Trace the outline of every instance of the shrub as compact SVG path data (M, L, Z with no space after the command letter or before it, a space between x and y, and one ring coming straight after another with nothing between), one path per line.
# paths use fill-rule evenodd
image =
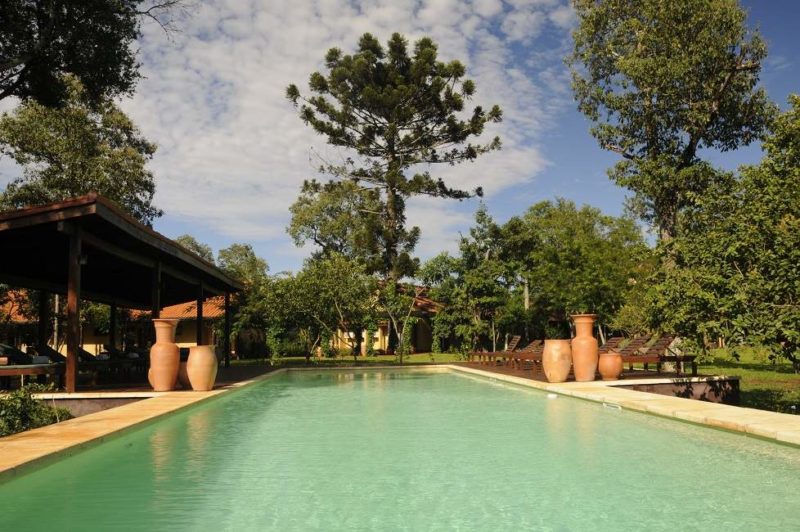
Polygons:
M32 394L51 390L51 388L35 384L29 384L0 398L0 436L6 436L31 429L44 426L68 419L73 417L68 410L63 408L51 407L44 402L33 398Z

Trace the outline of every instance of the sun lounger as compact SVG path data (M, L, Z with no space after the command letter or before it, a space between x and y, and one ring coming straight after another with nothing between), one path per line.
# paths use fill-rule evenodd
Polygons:
M472 361L476 360L485 365L495 365L498 359L514 351L522 337L520 335L516 335L511 337L507 346L504 351L487 352L483 351L473 352L469 354L469 360Z

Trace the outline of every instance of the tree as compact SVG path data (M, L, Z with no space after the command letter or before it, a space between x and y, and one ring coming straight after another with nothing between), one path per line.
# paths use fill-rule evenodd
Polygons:
M217 260L218 267L233 277L241 281L244 286L243 290L235 295L231 303L231 310L233 314L231 334L234 339L240 331L250 329L266 331L269 325L270 308L268 304L271 300L265 296L270 280L268 274L268 266L265 260L257 256L251 245L235 243L227 248L219 250Z
M370 274L379 271L381 266L380 218L380 200L376 191L362 189L353 181L331 181L324 184L313 179L304 183L300 196L290 208L292 219L287 231L298 246L311 240L318 248L313 257L325 257L335 254L341 254L362 264Z
M210 263L215 264L214 257L211 247L198 241L192 236L188 234L184 234L175 238L174 241L188 250Z
M8 155L23 167L23 176L12 181L0 197L0 203L8 209L57 201L95 191L115 201L141 222L148 225L163 212L152 205L155 186L153 174L146 168L146 164L152 157L157 147L145 139L130 119L111 100L104 100L96 104L90 102L82 85L74 78L69 78L66 105L62 108L49 108L30 100L24 102L13 111L0 117L0 152Z
M548 201L535 204L521 217L520 224L527 235L529 243L521 262L526 271L525 275L530 281L532 306L540 316L566 319L568 314L590 312L598 314L601 322L609 320L621 307L639 266L650 255L639 229L631 218L604 216L598 209L588 206L578 207L571 201L559 199L554 203Z
M4 0L0 5L0 100L13 95L23 100L31 99L48 106L61 104L69 94L69 84L64 81L64 74L70 74L82 83L90 100L100 101L131 92L139 76L133 43L140 33L140 27L143 17L155 20L166 30L170 29L169 13L180 6L182 0L83 0L79 2L68 0Z
M307 260L303 269L296 275L295 284L294 303L297 313L315 323L321 339L327 343L338 338L344 341L350 348L355 360L360 349L363 331L374 313L376 284L373 277L365 273L364 267L340 254L333 254L316 260Z
M650 315L655 326L678 333L703 350L709 341L720 337L739 342L750 342L769 346L793 363L795 370L800 371L800 222L800 96L792 95L789 110L778 117L763 145L766 153L760 164L742 168L739 176L725 175L724 184L703 197L686 215L684 233L672 242L668 250L675 258L675 267L662 270L651 292Z
M321 169L331 174L340 182L350 180L360 188L377 192L380 203L381 274L392 283L413 272L417 263L410 257L419 235L418 228L406 229L405 203L408 198L417 195L461 199L482 193L480 189L470 192L448 187L442 179L435 179L427 170L408 175L411 168L440 163L455 164L473 160L480 155L499 148L501 143L497 137L485 144L473 144L469 140L482 134L487 122L500 122L502 113L497 105L488 111L476 106L467 119L461 119L460 114L475 91L475 84L464 77L466 68L458 61L444 63L437 60L437 46L430 38L422 38L415 43L413 53L409 56L407 40L399 34L393 34L385 48L369 33L361 36L356 54L346 55L338 48L331 48L325 56L326 75L316 71L310 76L309 85L312 96L304 98L295 84L287 87L287 96L296 106L301 102L299 113L302 120L318 133L326 136L329 144L353 150L358 158L348 158L341 165L327 164Z
M602 147L620 154L623 159L608 172L613 181L634 191L632 206L645 219L658 227L660 238L666 240L678 234L679 213L710 186L717 174L699 157L702 149L733 150L760 137L774 111L763 89L757 86L762 62L766 55L766 46L757 32L751 31L745 25L746 14L735 0L683 0L679 2L611 0L573 0L580 23L574 34L574 51L567 61L572 65L573 90L581 111L594 122L592 133Z

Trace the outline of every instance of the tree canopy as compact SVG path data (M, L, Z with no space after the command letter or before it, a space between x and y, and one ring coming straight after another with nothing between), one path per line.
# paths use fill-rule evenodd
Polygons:
M155 188L154 176L146 167L157 147L145 139L132 121L111 101L106 99L96 103L88 101L85 89L76 78L66 78L68 90L64 108L47 107L32 100L26 100L11 112L0 116L0 153L10 156L23 168L23 176L12 181L0 197L0 203L8 209L57 201L95 191L115 201L141 222L149 225L163 213L152 204Z
M168 13L179 5L183 0L117 0L112 2L105 0L4 0L0 5L0 100L13 95L23 100L32 99L44 105L60 105L69 95L69 84L65 82L64 74L72 75L84 85L87 99L96 101L130 93L139 77L136 53L133 43L140 33L140 25L143 18L154 19L165 28L169 27Z
M602 147L620 154L623 159L608 172L613 181L634 191L632 206L646 220L657 226L663 239L677 235L679 213L708 188L717 175L701 157L701 149L732 150L756 140L764 131L774 110L764 90L757 85L767 47L758 33L747 28L745 12L735 0L683 0L679 2L611 0L573 0L580 23L574 34L574 51L568 60L572 67L573 89L581 111L595 123L592 132Z
M717 338L770 346L790 360L800 369L800 223L800 95L790 97L790 108L778 117L764 143L765 155L759 165L743 167L739 176L726 174L720 185L699 200L697 205L685 214L685 231L671 243L668 250L675 259L674 267L662 269L652 289L650 314L654 325L677 332L702 348Z
M381 273L392 282L412 273L416 264L410 255L418 237L418 229L406 229L405 204L407 198L417 195L462 199L481 192L480 188L472 192L449 187L442 178L434 178L424 167L438 163L454 164L473 160L480 155L499 148L500 140L496 137L487 143L473 143L471 139L482 134L487 123L500 121L503 115L497 105L488 110L475 106L466 118L462 118L466 103L475 93L475 83L465 77L465 67L458 61L442 62L437 59L437 45L429 38L418 39L409 54L407 39L395 32L384 47L368 32L360 38L355 54L345 54L338 48L331 48L325 56L326 73L314 72L309 79L310 96L304 97L294 83L287 88L287 97L299 108L300 118L318 133L326 136L329 144L349 149L354 153L340 164L323 163L321 170L334 176L339 183L351 181L361 188L377 191L380 202Z
M215 263L214 259L214 255L211 247L198 241L192 236L188 234L184 234L175 238L174 241L185 248L207 261L213 264Z

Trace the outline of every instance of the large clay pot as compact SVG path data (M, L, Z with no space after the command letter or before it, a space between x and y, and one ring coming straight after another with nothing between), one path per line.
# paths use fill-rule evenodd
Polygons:
M604 381L614 380L618 380L623 370L623 366L622 355L614 351L610 351L600 355L599 360L598 369L601 376Z
M218 361L215 353L214 346L209 345L191 346L188 360L186 366L188 378L193 390L198 391L209 391L213 388L217 373L218 367Z
M546 377L549 382L556 383L565 382L569 373L572 361L570 342L569 340L545 339L542 362L544 372Z
M576 328L576 334L572 341L572 347L573 369L576 381L580 382L595 381L598 364L598 344L597 340L592 333L594 323L596 319L596 315L592 314L577 314L571 316Z
M180 361L179 348L174 342L175 330L179 321L175 319L153 319L156 335L156 341L150 349L150 369L148 376L151 385L155 391L169 391L175 388L178 375Z

